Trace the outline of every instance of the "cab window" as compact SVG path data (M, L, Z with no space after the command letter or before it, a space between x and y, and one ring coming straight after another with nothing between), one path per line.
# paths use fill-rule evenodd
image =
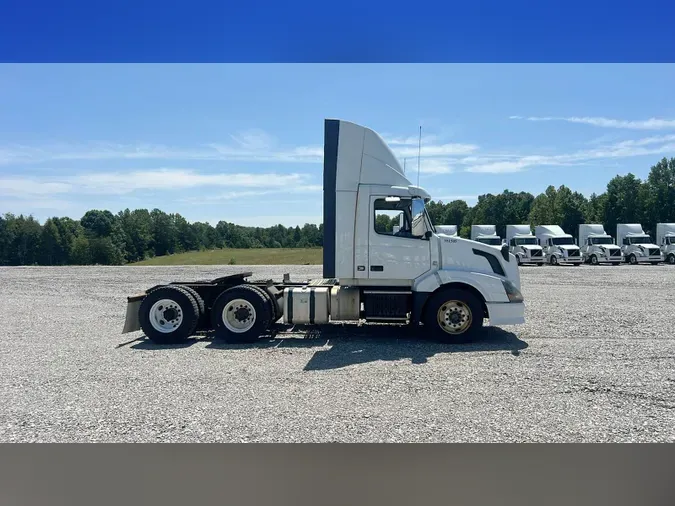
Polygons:
M416 199L395 197L377 198L374 204L374 225L376 233L384 235L389 235L401 237L418 238L423 237L426 231L426 226L424 216L424 203L420 199Z

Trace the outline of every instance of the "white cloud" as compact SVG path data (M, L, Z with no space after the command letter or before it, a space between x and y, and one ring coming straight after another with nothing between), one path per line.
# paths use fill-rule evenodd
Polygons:
M420 167L420 174L435 175L452 173L454 171L448 160L429 158L421 160ZM413 175L417 173L417 164L415 159L414 163L407 165L406 169L409 174L407 175Z
M73 188L70 184L59 182L40 181L34 178L25 178L14 177L10 178L0 178L0 195L4 196L13 197L17 195L28 195L32 196L51 195L70 192Z
M386 135L382 135L383 140L390 146L418 146L420 141L419 136L412 136L406 137ZM438 141L438 136L434 135L427 135L423 134L421 141L423 146L428 144L432 144Z
M449 143L450 144L428 145L423 145L419 151L421 157L434 157L451 156L466 155L474 152L478 150L478 146L473 144ZM418 147L411 146L409 147L392 147L392 150L398 158L416 158L418 155Z
M250 173L227 173L207 174L188 169L167 169L161 168L153 170L85 173L58 177L14 177L0 179L0 195L15 198L47 197L59 194L122 195L140 190L151 191L164 191L202 187L215 188L248 188L255 189L257 196L273 190L280 191L303 192L316 191L321 186L309 184L310 176L306 174ZM251 192L255 190L243 190Z
M510 119L533 121L560 121L572 123L585 124L599 127L608 128L647 130L654 130L675 129L675 119L650 118L645 120L625 120L600 117L539 117L533 116L529 117L517 116L511 116Z
M650 155L661 155L669 153L675 153L675 135L665 135L667 136L650 137L641 139L622 141L617 143L568 154L546 155L531 155L516 157L512 156L508 159L478 163L470 163L467 172L486 173L506 173L519 172L531 167L540 166L580 165L599 160L605 160ZM467 160L459 160L459 163L467 163Z

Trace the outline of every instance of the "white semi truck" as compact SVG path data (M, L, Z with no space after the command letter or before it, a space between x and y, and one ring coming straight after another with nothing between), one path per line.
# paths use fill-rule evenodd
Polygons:
M544 264L545 260L543 253L543 249L539 244L538 240L532 233L530 225L526 224L518 225L507 225L506 230L506 240L511 253L515 255L519 265L526 264L532 264L540 266Z
M293 283L287 274L283 280L251 280L252 272L243 272L205 281L181 281L155 286L128 298L124 333L142 331L151 341L168 344L181 342L196 332L214 331L214 338L232 342L250 342L284 325L321 325L348 321L361 322L403 323L423 327L424 333L448 342L467 342L476 336L486 317L492 326L523 324L525 307L520 288L520 277L515 258L505 246L500 250L465 239L437 233L425 207L431 198L426 191L410 183L393 153L380 136L371 129L344 120L328 119L324 123L323 212L324 227L322 279ZM376 215L402 213L402 227L396 232L377 229Z
M634 265L641 263L649 263L656 265L663 261L662 255L659 246L653 244L651 237L644 232L641 224L617 224L617 242L621 248L625 261Z
M471 240L499 248L502 246L503 242L500 236L497 235L495 225L471 225Z
M614 239L606 233L602 224L579 224L579 242L582 258L585 263L589 263L593 265L597 265L601 263L608 263L612 265L620 265L623 261L623 257L620 247L614 244Z
M535 234L544 251L546 261L552 265L567 264L578 266L582 264L582 259L580 249L576 244L572 235L565 233L561 227L557 225L540 225L535 227Z
M660 247L662 255L666 263L673 265L675 262L675 223L658 223L656 233L657 243Z

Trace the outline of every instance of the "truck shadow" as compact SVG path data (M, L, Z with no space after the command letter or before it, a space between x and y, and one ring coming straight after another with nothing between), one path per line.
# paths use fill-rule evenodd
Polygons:
M426 337L421 329L415 329L402 325L363 325L349 324L339 325L331 324L326 326L294 327L291 332L283 332L264 337L253 343L240 344L226 343L213 338L209 335L199 336L177 345L158 345L143 337L121 345L128 345L135 350L166 350L186 348L198 343L207 342L206 348L217 350L270 349L298 349L321 348L316 351L304 368L305 371L315 371L337 369L354 365L380 361L395 361L408 359L414 364L425 364L430 357L439 354L496 351L506 351L516 356L529 345L514 334L497 327L485 327L478 338L471 343L454 345L436 341Z

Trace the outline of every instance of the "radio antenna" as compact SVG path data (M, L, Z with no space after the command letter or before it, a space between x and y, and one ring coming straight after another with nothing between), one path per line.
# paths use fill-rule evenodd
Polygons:
M404 163L403 172L405 175L406 168L406 164L407 158L404 158Z
M418 168L417 185L419 188L420 167L421 149L422 128L420 124L419 130L419 134L418 153Z

